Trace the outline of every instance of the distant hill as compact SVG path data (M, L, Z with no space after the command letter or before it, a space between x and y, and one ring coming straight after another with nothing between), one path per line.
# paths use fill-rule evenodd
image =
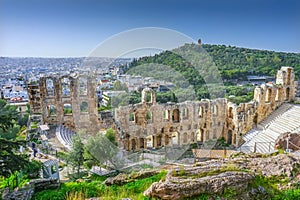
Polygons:
M133 60L128 69L127 72L131 73L134 72L140 72L139 76L143 73L147 75L147 70L145 73L136 66L139 66L150 63L156 63L171 67L174 70L180 73L194 88L198 99L205 98L210 98L204 79L203 74L198 73L215 69L210 66L214 63L219 71L223 80L229 81L234 79L245 80L247 75L266 75L275 76L278 69L282 66L290 66L294 67L296 75L296 79L300 78L300 53L288 53L263 50L250 49L230 46L204 44L201 46L197 44L187 44L171 51L165 51L159 54L152 56L148 56ZM232 95L241 96L245 95L245 97L236 101L238 103L251 100L252 95L248 95L249 91L249 87L245 88L244 92L236 92L236 88L231 86L226 88L226 95ZM190 63L186 60L201 60L197 69ZM205 51L207 52L210 58L209 59Z
M204 44L203 47L209 54L213 59L218 68L221 72L223 78L234 78L245 77L243 75L247 75L251 74L258 75L268 75L275 76L277 71L282 66L289 66L294 67L297 79L300 78L300 53L290 53L262 50L243 48L236 47L232 46L218 45L214 45Z

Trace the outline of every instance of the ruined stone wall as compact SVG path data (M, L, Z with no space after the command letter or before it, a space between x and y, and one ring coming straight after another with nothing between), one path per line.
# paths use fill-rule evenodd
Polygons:
M44 123L55 124L61 124L66 126L76 131L84 129L88 132L95 133L100 130L100 120L98 116L97 104L96 91L95 93L96 88L93 77L82 75L72 74L74 75L57 76L45 77L41 77L40 82L40 90L42 106L42 116Z
M142 91L142 103L118 108L115 113L115 127L119 134L120 147L130 150L137 150L141 148L183 145L193 143L199 141L203 142L222 137L229 143L238 146L241 141L241 137L268 116L283 103L291 101L295 98L297 82L294 81L294 72L292 67L282 67L277 74L276 84L271 83L267 83L255 88L253 101L236 105L224 99L206 100L178 103L157 104L155 98L155 94L151 89L147 88ZM146 103L146 93L151 93L151 101Z
M155 92L148 88L142 90L142 102L138 104L121 107L115 110L115 115L114 117L108 113L102 113L99 117L97 109L96 86L94 77L76 74L61 76L42 77L38 85L32 85L28 87L31 108L34 113L41 113L44 123L55 124L62 124L76 131L84 129L91 133L97 133L100 129L112 127L118 132L117 137L120 147L130 150L137 150L141 148L183 145L193 143L199 141L203 142L216 139L223 137L229 143L238 146L242 136L254 127L268 116L283 103L294 100L297 90L297 83L294 79L294 72L292 67L282 67L277 74L276 84L272 83L267 83L255 88L253 101L236 105L230 102L226 99L204 100L190 102L160 104L156 103ZM73 109L69 114L64 111L69 109L66 105ZM147 103L147 94L151 94L151 100ZM69 86L69 92L65 91Z
M41 110L42 108L40 94L40 88L39 84L34 83L30 84L29 83L27 90L28 88L28 92L30 107L32 114L38 114L42 112Z
M226 119L228 126L234 127L234 128L224 132L225 138L230 136L232 132L233 136L232 144L237 146L239 141L241 141L241 136L243 135L256 126L267 117L284 102L290 102L295 98L297 83L294 79L294 72L292 67L282 67L277 73L276 84L272 83L266 83L256 87L254 91L254 100L250 102L246 103L242 103L238 106L229 102L227 105L229 109L233 109L233 120L227 114Z
M225 121L224 115L226 115L227 109L227 100L223 99L196 101L190 101L174 104L176 103L159 104L154 101L147 103L143 97L142 103L118 108L115 113L115 120L118 124L117 129L120 134L120 140L124 142L119 146L129 150L133 150L142 148L153 147L169 146L189 144L198 141L204 141L217 138L222 137ZM151 89L147 88L148 92Z

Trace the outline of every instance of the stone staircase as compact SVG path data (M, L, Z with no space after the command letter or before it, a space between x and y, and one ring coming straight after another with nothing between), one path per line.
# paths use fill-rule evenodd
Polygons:
M274 147L276 139L283 133L288 132L296 132L300 130L300 106L296 105L288 104L283 104L283 108L279 108L266 119L258 126L263 128L261 129L257 128L253 129L243 136L243 138L246 142L237 149L245 153L257 152L260 153L270 153L275 151Z

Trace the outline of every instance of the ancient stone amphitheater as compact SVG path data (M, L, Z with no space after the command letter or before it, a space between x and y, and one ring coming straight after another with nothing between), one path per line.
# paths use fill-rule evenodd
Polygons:
M283 67L277 72L276 83L267 83L255 88L253 101L236 105L224 98L214 99L205 99L198 101L175 103L157 104L155 96L155 92L148 88L143 90L141 103L117 108L113 116L97 112L97 98L93 78L81 75L74 75L58 77L41 77L39 84L28 85L30 101L33 114L41 114L43 123L57 125L57 136L63 145L70 149L72 135L82 129L94 134L101 129L111 127L116 130L119 147L128 150L137 150L145 148L158 148L166 146L178 146L201 142L212 141L222 137L228 142L244 152L257 152L266 153L274 151L274 142L282 133L299 131L300 127L300 107L292 102L299 97L299 91L297 83L294 79L294 72L292 67ZM64 112L66 108L71 108L72 112ZM151 95L151 100L147 101L147 94Z

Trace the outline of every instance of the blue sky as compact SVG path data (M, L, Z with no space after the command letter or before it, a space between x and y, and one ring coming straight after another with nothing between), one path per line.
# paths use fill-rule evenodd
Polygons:
M132 28L149 27L159 27L172 29L187 35L195 40L201 37L204 43L229 45L289 52L300 52L300 1L295 0L219 0L140 0L34 0L0 0L0 56L62 57L69 56L73 57L80 56L86 56L101 42L115 34Z

